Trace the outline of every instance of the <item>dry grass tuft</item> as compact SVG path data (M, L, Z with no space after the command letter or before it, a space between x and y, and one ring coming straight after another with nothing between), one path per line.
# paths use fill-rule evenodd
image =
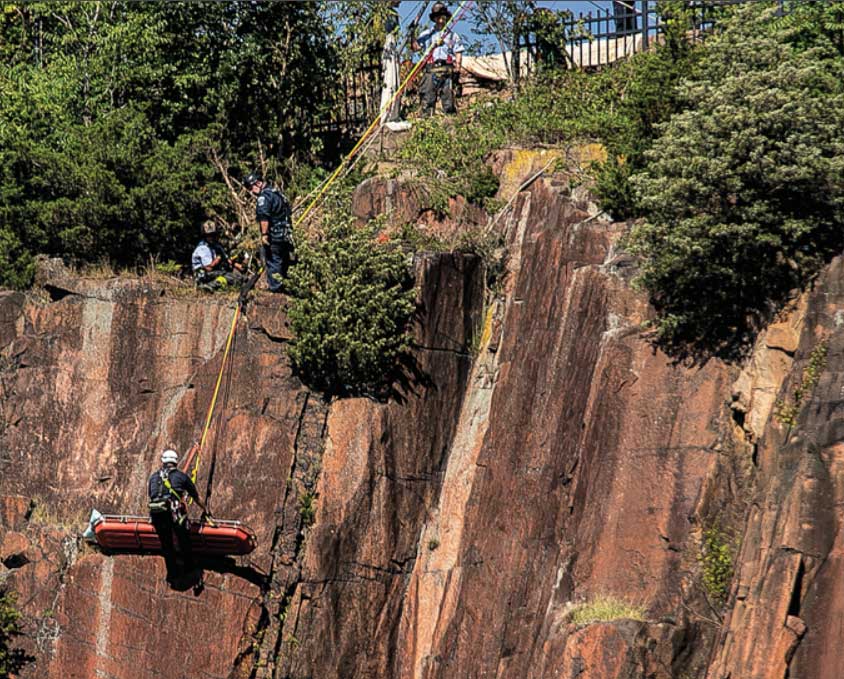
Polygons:
M640 621L645 621L645 607L639 604L633 604L609 594L600 594L589 600L575 605L572 610L572 622L577 625L585 625L596 622L607 622L622 619L630 619Z

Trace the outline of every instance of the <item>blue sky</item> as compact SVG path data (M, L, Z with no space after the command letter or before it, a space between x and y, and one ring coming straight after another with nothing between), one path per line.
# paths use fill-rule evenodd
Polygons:
M591 11L596 13L598 9L610 9L612 4L611 0L539 0L538 5L560 10L565 9L570 11L576 15L580 13L586 14ZM402 0L399 11L402 18L402 25L405 27L422 6L421 0ZM463 19L457 22L455 30L470 41L477 39L473 29L470 7ZM460 0L452 0L447 3L453 12L460 4ZM430 23L427 14L434 2L430 2L422 22L423 26ZM636 5L640 4L637 0Z

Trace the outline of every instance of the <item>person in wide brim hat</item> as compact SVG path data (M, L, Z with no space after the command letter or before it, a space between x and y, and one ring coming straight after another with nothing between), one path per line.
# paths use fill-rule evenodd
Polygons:
M462 66L462 54L464 50L461 39L457 32L449 27L453 17L444 2L436 2L429 13L435 25L426 29L417 36L412 36L411 47L413 51L426 50L423 78L419 89L422 100L422 117L430 117L435 111L437 99L441 100L443 112L451 116L457 112L454 100L455 83L459 81L459 76Z
M444 3L437 2L433 6L429 15L430 20L435 21L437 16L443 16L449 19L452 17L452 13Z

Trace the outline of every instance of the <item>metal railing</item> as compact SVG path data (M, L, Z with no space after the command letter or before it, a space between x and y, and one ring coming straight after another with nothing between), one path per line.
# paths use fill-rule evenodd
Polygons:
M329 137L334 136L343 136L352 134L366 127L379 112L381 87L381 48L365 54L358 65L353 71L342 75L333 101L326 104L325 111L313 126L312 131L316 134Z
M573 14L562 22L567 38L566 53L562 55L569 67L589 69L598 68L645 50L663 34L666 15L658 10L658 0L623 0L605 8L597 7L590 11ZM694 33L703 34L717 23L719 16L728 6L742 4L754 0L688 0L686 10L690 12L688 29ZM522 48L528 54L528 72L534 70L537 64L537 56L543 53L542 37L535 34L523 36ZM785 0L778 0L780 12L784 12Z

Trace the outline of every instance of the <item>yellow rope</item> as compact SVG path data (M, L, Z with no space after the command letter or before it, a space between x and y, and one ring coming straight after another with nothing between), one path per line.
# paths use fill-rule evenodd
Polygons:
M356 144L326 181L320 190L311 202L294 222L296 226L302 223L308 216L312 210L349 161L356 155L364 143L378 125L383 114L379 111L376 117ZM400 85L395 94L383 108L383 110L389 110L395 101L399 97L410 82L424 65L436 46L433 42L422 57ZM472 0L464 0L446 24L442 30L449 31L453 23L457 21Z
M223 377L235 333L237 328L237 324L242 308L242 304L238 303L225 346L220 369L213 394L208 411L199 446L191 473L191 479L195 484L202 453L210 426Z

